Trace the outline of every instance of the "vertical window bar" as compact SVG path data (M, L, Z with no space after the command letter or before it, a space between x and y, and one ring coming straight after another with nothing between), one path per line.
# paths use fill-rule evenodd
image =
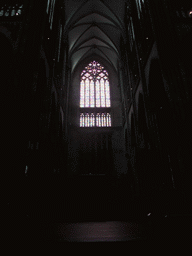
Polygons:
M97 114L96 117L96 126L99 127L99 114Z
M104 127L106 127L106 115L104 113L103 117L104 121L103 120L104 124Z
M101 89L101 107L105 107L105 100L104 87L104 79L102 78L100 83Z
M93 126L95 126L95 115L93 113Z
M104 126L103 113L101 116L101 126L103 127Z
M96 107L100 107L100 83L97 79L96 84Z
M107 120L107 128L109 125L109 118L108 113L106 118Z
M99 127L101 127L101 115L99 113Z
M92 118L93 118L91 113L90 120L89 119L90 123L90 127L92 127Z
M88 128L90 124L89 121L90 121L89 118L89 114L87 114L87 124Z
M109 113L109 127L111 127L111 115Z
M106 94L106 107L109 107L109 101L108 103L109 99L109 93L108 86L108 82L107 80L105 84Z
M83 113L82 118L82 125L84 128L85 124L85 118Z
M87 127L87 113L85 116L85 127Z
M80 127L84 127L84 115L85 114L81 113L80 118Z
M94 96L95 98L94 91L94 82L95 81L91 80L90 85L90 107L95 107L95 103Z
M85 101L86 99L85 107L89 107L89 79L86 79L85 84L86 84L85 88L86 86L86 98Z
M84 97L85 99L84 95L85 97L84 92L84 86L85 88L84 84L84 80L82 80L81 83L80 96L80 107L84 107L84 101L85 100Z
M105 101L105 107L107 107L107 103L106 92L106 81L105 79L104 87Z
M83 80L84 82L84 106L82 107L85 107L85 101L86 93L86 89L85 80Z
M82 113L80 116L80 127L82 127Z
M101 81L99 81L99 107L101 107Z
M106 99L107 103L106 107L110 107L110 91L109 86L109 82L107 79L106 84Z

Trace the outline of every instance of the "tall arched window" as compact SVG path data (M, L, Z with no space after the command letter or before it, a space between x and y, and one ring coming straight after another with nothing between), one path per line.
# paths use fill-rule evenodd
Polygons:
M100 63L93 61L86 67L81 74L80 89L80 127L111 127L111 115L110 110L111 106L110 93L110 87L109 82L108 73Z

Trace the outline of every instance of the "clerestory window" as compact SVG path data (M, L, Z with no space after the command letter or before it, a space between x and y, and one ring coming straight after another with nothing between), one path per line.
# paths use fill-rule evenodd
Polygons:
M111 127L111 118L110 109L111 105L110 92L110 86L109 82L108 73L100 63L93 61L86 67L81 74L80 89L80 127Z

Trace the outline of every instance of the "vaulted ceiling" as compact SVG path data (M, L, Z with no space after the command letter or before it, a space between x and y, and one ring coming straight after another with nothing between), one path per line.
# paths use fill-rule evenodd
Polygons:
M73 72L76 66L84 59L91 56L99 56L103 58L117 71L117 64L119 56L120 46L120 38L126 35L124 26L125 0L65 0L64 4L65 6L65 24L64 33L68 36L69 48L69 58L71 61L71 71Z

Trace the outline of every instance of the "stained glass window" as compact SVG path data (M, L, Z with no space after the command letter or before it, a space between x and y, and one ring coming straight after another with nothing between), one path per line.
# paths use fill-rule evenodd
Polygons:
M95 114L91 113L92 114L86 113L87 114L81 113L80 116L80 127L111 127L111 115L108 113L97 113L96 115L96 119L95 118ZM96 120L96 124L95 121L95 119Z
M110 86L109 82L108 73L100 63L94 61L89 63L87 67L83 70L81 74L80 89L80 107L82 112L83 108L86 108L86 113L80 113L80 127L95 127L93 126L102 127L111 127L111 117L110 113L101 112L103 113L98 113L96 109L99 108L111 108L110 91ZM89 113L87 113L87 108L91 108Z
M80 93L80 106L81 108L88 107L111 107L110 98L110 89L108 76L108 72L98 63L94 61L93 62L89 64L81 74Z

